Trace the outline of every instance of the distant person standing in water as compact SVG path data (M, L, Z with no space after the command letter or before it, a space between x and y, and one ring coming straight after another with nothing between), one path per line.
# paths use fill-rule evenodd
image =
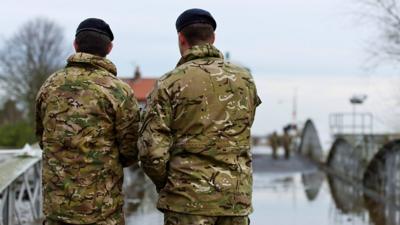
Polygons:
M253 123L257 105L261 103L252 77L248 70L225 61L221 52L214 46L216 22L210 13L201 9L191 9L181 13L176 22L176 26L181 57L176 68L162 77L149 97L139 140L139 154L142 166L147 175L153 180L159 193L158 207L164 214L164 225L245 225L249 224L248 216L252 211L252 160L250 146L250 129Z
M282 137L282 144L284 151L285 159L289 159L290 157L291 151L290 147L291 149L291 143L292 139L289 133L289 129L286 128L282 131L284 131L284 133Z
M274 131L270 136L269 134L268 140L269 146L270 146L272 151L272 155L273 159L277 159L278 158L277 153L279 146L279 137L276 131Z
M108 24L99 19L91 18L84 21L78 26L74 43L76 53L68 58L66 67L50 76L41 88L37 97L36 132L43 150L43 185L45 225L54 225L83 224L102 225L125 225L122 207L124 202L122 194L123 168L134 164L137 160L137 150L136 143L138 136L139 116L139 107L131 88L116 77L117 71L113 63L104 57L110 53L114 36Z

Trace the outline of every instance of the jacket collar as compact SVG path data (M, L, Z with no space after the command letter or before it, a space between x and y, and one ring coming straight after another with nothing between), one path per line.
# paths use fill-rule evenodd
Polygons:
M67 61L68 65L67 66L71 64L81 63L85 64L89 64L96 67L99 67L106 70L116 76L117 74L117 70L114 64L109 60L103 57L98 56L86 53L76 53L69 57Z
M222 59L224 58L222 53L215 47L211 44L205 44L203 45L198 45L194 46L187 50L179 61L177 65L178 66L190 61L203 58L218 58Z

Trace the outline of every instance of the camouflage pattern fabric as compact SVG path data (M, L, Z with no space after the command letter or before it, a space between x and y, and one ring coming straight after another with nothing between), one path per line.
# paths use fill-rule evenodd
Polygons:
M123 178L123 167L131 165L137 161L137 143L140 116L139 107L132 90L128 85L116 78L116 69L112 62L104 58L84 53L77 53L69 58L67 66L49 77L40 90L37 99L37 133L43 152L43 171L44 213L48 219L74 224L88 224L104 221L119 210L123 204L122 188Z
M159 192L158 209L183 213L212 216L233 216L248 215L252 210L251 198L252 192L252 160L250 148L250 131L254 118L256 107L261 102L257 95L254 81L248 70L225 61L221 53L213 45L208 44L193 47L183 56L175 70L163 76L159 81L149 97L138 143L139 147L139 156L142 167L146 173L154 182Z
M171 212L166 212L164 215L164 225L249 225L250 223L248 216L234 216L216 217L212 217L197 215L183 214Z
M88 224L89 225L125 225L125 221L122 207L118 208L115 213L109 216L103 221L96 221L96 223ZM66 223L54 220L48 219L42 224L45 225L73 225L75 224Z

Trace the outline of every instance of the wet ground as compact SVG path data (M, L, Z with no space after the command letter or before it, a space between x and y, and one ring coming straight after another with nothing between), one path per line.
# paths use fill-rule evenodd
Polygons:
M307 160L299 156L292 157L289 161L282 157L275 161L268 155L254 155L254 189L253 196L254 212L251 216L252 225L308 225L312 224L325 225L370 225L400 225L400 209L385 202L380 203L365 196L362 190L335 178L328 176ZM140 188L135 187L138 192L137 196L132 192L127 204L127 224L155 225L163 222L162 214L155 209L156 194L153 187L140 173L136 173L136 177L142 180L146 184Z

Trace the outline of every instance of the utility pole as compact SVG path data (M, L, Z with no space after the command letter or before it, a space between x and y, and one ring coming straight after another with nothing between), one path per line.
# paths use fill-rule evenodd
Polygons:
M293 106L292 111L292 124L293 126L297 126L297 120L298 106L297 99L298 101L297 92L297 88L298 87L294 88L293 99L292 108Z

